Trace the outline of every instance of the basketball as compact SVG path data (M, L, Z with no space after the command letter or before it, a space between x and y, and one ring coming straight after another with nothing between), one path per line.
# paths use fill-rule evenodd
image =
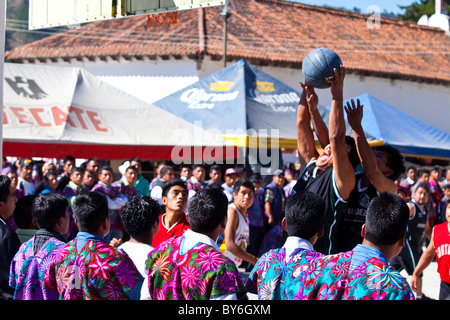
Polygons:
M303 62L302 66L302 70L305 80L312 86L316 88L328 88L332 86L325 79L334 79L334 74L333 69L335 68L339 71L342 62L340 58L334 51L327 48L319 48L313 50L308 53Z

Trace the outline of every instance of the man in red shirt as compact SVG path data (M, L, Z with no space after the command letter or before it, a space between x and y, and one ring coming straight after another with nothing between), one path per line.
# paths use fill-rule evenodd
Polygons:
M416 292L419 276L423 271L431 262L436 255L436 261L438 265L438 271L441 280L439 296L439 300L450 300L450 225L450 200L447 200L446 207L446 215L447 222L442 223L437 225L433 228L431 240L426 250L422 255L415 269L411 279L411 287Z
M161 201L165 208L165 213L159 217L160 221L157 233L153 238L152 247L158 246L161 242L165 241L174 236L182 236L186 230L190 229L188 220L185 212L186 210L188 198L188 191L185 181L177 179L167 183L163 188Z

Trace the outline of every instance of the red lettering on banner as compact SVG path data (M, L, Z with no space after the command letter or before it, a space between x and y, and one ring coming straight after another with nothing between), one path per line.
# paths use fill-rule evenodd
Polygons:
M44 127L50 127L51 125L51 123L45 122L44 123L42 119L39 114L44 112L44 109L42 108L30 108L29 110L33 117L36 121L39 126Z
M96 130L102 132L107 132L108 130L109 129L99 126L103 124L101 120L98 119L99 115L97 112L91 111L86 111L87 114L91 122Z
M7 115L4 109L6 108L4 106L3 108L3 125L7 125L9 124Z
M104 133L109 131L99 112L87 110L71 106L67 107L67 111L59 106L47 107L14 107L4 106L3 111L3 124L6 125L16 124L21 125L25 124L42 127L58 127L67 125L72 128L85 131L102 132Z
M10 107L10 108L13 113L17 118L21 124L33 124L33 123L25 113L24 108L18 107Z
M63 125L67 122L71 127L76 128L76 126L73 122L68 116L68 113L60 109L59 107L55 106L51 108L53 119L54 117L55 126L59 126Z
M85 122L83 118L83 116L84 110L76 107L70 106L69 108L70 112L71 112L75 113L76 117L77 118L79 123L83 129L88 130L88 127Z

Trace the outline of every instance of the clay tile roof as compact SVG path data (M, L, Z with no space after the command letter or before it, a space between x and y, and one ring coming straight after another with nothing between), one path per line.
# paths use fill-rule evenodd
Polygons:
M450 84L450 36L440 29L421 26L413 23L381 18L379 29L368 28L369 15L278 0L233 0L234 7L229 5L231 14L228 20L228 32L227 55L229 60L243 58L260 65L275 65L299 68L305 55L314 48L327 47L337 52L341 57L348 71L385 77ZM147 16L143 15L92 23L17 48L6 53L5 60L9 62L16 62L62 58L65 59L85 57L90 59L112 57L136 58L177 57L187 56L191 58L201 58L204 54L218 60L223 58L223 19L220 15L221 7L178 12L178 23L173 25L147 26Z

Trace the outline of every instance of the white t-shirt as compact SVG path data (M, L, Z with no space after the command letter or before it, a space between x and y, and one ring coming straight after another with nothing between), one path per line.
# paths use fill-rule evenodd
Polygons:
M34 182L28 182L23 179L20 176L18 179L18 188L22 188L25 196L28 195L34 195L35 193L35 187L33 183Z
M247 247L249 243L249 226L247 221L242 214L233 203L228 206L233 208L238 214L239 220L237 229L235 233L235 237L234 242L246 252ZM226 249L225 240L224 238L221 248L224 255L231 259L236 265L238 267L241 265L243 260L232 253Z
M145 265L149 252L153 250L153 247L147 244L139 243L135 243L127 241L128 242L123 243L119 248L125 251L131 259L142 276L145 277L146 273L145 269Z

